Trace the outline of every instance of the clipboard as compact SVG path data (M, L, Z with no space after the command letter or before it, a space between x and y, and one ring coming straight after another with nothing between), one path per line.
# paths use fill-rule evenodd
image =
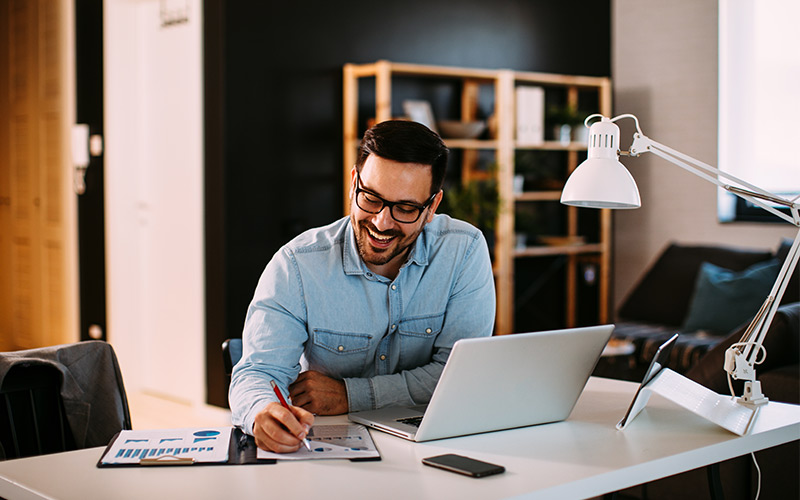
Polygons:
M237 427L230 428L209 428L168 429L145 431L120 431L112 438L95 465L99 468L148 466L274 464L279 460L290 460L292 454L281 455L273 454L273 457L260 457L264 452L258 450L253 436L247 434ZM369 452L365 454L362 449L354 453L355 457L349 458L342 456L330 457L324 456L304 458L345 458L352 462L369 461L380 461L381 457L368 432L361 434ZM342 427L350 431L354 427L364 428L360 425L349 423L342 425L312 427L312 434L315 429ZM186 439L180 440L181 435L197 442L200 451L183 446L190 446ZM210 446L216 448L208 452Z
M257 447L253 436L247 435L239 427L232 427L227 445L227 461L204 461L173 454L157 454L151 458L147 457L136 462L130 463L111 463L104 460L125 431L121 431L114 435L98 460L96 467L101 468L111 468L149 466L203 465L233 465L256 464L275 464L277 459L257 459Z

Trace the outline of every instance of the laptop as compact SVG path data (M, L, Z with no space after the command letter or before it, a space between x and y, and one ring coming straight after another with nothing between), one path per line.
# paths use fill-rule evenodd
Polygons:
M569 416L613 331L614 324L588 327L477 338L461 339L455 343L429 404L411 407L390 407L374 410L350 413L349 420L407 439L418 442L561 421Z

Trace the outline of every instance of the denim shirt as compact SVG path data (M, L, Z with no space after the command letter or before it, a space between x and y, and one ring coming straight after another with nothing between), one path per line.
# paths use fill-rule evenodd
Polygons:
M395 279L391 280L370 271L360 256L349 217L345 217L330 225L306 231L281 248L273 257L262 274L246 316L243 334L243 356L233 370L229 396L233 423L252 433L255 415L269 403L277 400L269 384L273 378L284 393L301 371L314 370L345 382L350 412L389 406L422 404L429 401L453 345L458 339L492 335L495 311L494 283L488 248L481 232L467 223L438 214L423 229Z

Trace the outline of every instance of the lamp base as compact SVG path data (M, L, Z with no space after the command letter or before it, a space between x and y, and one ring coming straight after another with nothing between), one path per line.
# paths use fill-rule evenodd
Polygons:
M744 387L744 392L742 397L736 399L738 403L750 406L759 406L765 404L770 400L762 393L760 381L746 381Z

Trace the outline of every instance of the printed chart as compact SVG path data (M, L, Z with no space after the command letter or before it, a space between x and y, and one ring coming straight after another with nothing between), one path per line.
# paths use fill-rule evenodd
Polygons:
M140 431L130 430L121 431L119 435L102 459L102 464L137 464L143 459L157 459L163 457L174 457L188 459L192 459L196 462L214 463L227 461L232 427L225 428L199 428L144 430Z
M298 460L321 459L331 459L376 458L380 456L368 431L362 424L336 424L334 425L316 425L311 428L308 435L311 447L311 452L302 446L297 452L281 454L268 452L259 448L257 457L260 459Z

